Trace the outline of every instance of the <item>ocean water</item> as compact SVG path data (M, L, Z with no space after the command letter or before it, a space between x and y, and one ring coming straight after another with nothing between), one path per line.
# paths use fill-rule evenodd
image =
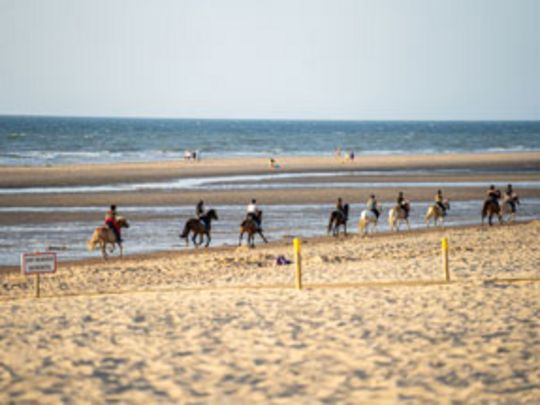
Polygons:
M45 165L50 164L143 161L182 159L185 150L200 150L202 157L269 156L290 156L331 155L338 146L344 151L354 150L356 154L413 154L515 151L540 151L540 122L482 122L342 121L302 121L234 120L156 119L84 118L0 116L0 165Z
M70 222L46 223L40 222L6 226L0 227L0 265L18 265L21 252L56 250L60 261L99 257L100 252L87 252L86 243L96 226L101 225L101 221L72 221ZM129 254L171 250L186 250L194 247L186 247L184 241L178 238L184 224L195 213L192 206L167 206L151 207L125 206L119 213L127 218L131 228L123 230L125 254ZM265 235L269 241L288 240L294 237L325 236L329 215L334 208L334 204L299 204L297 205L283 205L261 206L264 212L263 230ZM236 205L220 205L213 207L218 211L219 220L212 224L212 246L238 245L238 228L245 215L245 207ZM480 224L480 211L483 201L477 200L452 202L446 221L446 226L455 226L469 224ZM44 215L51 212L60 213L89 212L104 213L104 207L0 207L0 214L11 213L40 213ZM540 199L525 199L519 207L517 219L521 221L529 221L540 217ZM432 202L419 202L412 203L410 220L412 229L425 228L424 215ZM358 233L357 224L361 212L365 207L358 204L351 204L349 227L349 233ZM379 232L389 232L388 221L388 210L395 205L393 201L382 201L383 214L378 228ZM262 244L260 239L257 235L256 244ZM286 249L283 253L288 255L290 251ZM400 227L405 231L406 225Z

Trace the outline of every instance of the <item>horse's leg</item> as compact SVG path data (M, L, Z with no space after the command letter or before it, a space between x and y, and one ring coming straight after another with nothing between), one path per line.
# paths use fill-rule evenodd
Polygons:
M211 241L211 237L209 232L207 232L206 235L207 239L207 243L206 243L205 247L209 247Z
M249 233L248 238L248 245L251 247L249 248L253 248L255 247L254 240L254 233Z
M118 243L120 244L118 244L120 252L120 257L123 257L123 249L122 244Z
M238 246L241 246L242 238L243 240L244 231L241 231L240 233Z
M197 247L198 249L199 244L198 244L196 239L198 235L194 232L192 237L192 241L196 249Z
M262 238L265 243L269 243L268 242L264 235L263 235L262 231L259 230L258 233Z

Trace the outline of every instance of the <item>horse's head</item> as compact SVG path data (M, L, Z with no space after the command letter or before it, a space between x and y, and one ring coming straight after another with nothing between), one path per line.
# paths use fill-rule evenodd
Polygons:
M206 217L209 219L218 220L218 216L216 211L215 209L211 209L207 212Z
M116 221L117 225L121 228L129 228L129 224L125 218L121 216L118 216L116 219Z

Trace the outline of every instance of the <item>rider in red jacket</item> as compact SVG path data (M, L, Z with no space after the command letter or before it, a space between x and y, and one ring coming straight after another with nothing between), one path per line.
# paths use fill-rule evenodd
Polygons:
M116 221L116 205L111 205L110 208L105 217L105 225L106 225L112 230L115 235L118 244L122 242L121 236L120 229Z

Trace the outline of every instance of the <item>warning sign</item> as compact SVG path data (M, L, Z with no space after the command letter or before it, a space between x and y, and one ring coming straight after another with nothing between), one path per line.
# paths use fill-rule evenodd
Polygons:
M56 253L52 252L45 252L41 253L27 253L21 254L21 271L23 274L30 275L48 273L52 273L56 272L57 264L57 258Z

